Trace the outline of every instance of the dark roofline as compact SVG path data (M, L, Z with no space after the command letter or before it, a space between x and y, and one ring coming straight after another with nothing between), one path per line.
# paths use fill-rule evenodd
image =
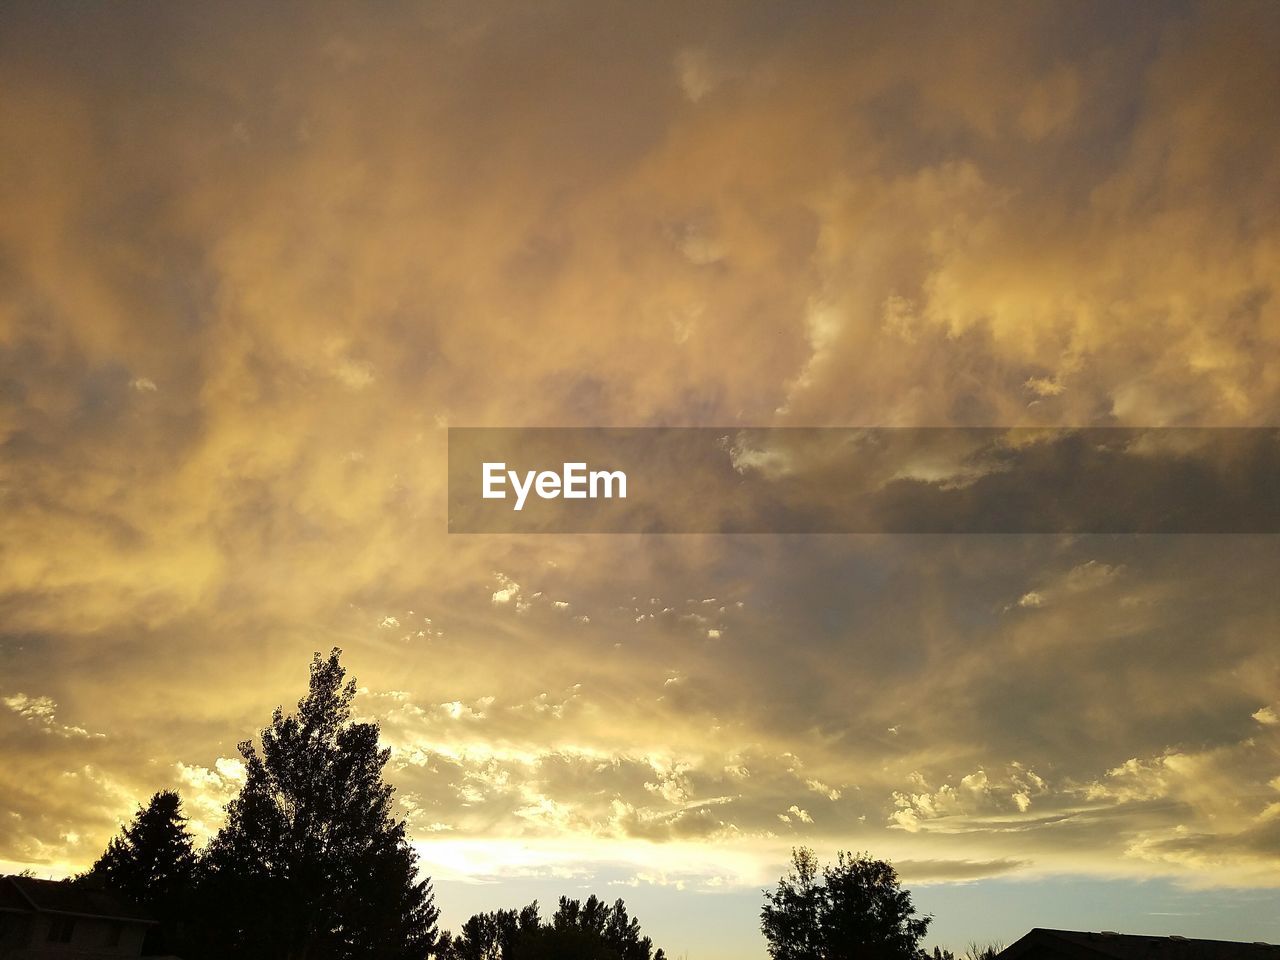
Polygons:
M59 909L41 906L24 888L23 880L34 880L38 883L46 883L55 881L42 881L35 878L16 876L0 876L0 882L7 882L29 906L29 911L24 911L19 908L4 908L11 912L19 913L28 912L88 919L101 919L155 926L159 922L146 917L119 912L94 912Z
M1101 957L1116 957L1115 953L1107 948L1137 941L1161 943L1189 947L1248 948L1256 956L1274 957L1280 960L1280 946L1259 941L1235 941L1199 938L1162 934L1133 934L1108 931L1073 931L1045 928L1034 928L997 955L1001 960L1015 960L1036 946L1048 941L1086 951Z
M114 913L96 912L83 912L42 908L37 908L34 912L49 915L65 916L84 919L90 919L109 920L122 923L130 923L144 925L157 925L159 921L151 919Z
M1210 944L1229 946L1254 946L1280 949L1280 944L1274 944L1258 941L1227 940L1212 938L1189 937L1172 934L1127 933L1114 931L1069 931L1052 928L1033 928L1032 933L1074 936L1090 935L1108 939L1115 938L1129 938Z

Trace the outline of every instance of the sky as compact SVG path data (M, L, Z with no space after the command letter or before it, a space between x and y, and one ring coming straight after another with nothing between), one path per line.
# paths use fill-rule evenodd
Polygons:
M359 685L358 714L380 723L400 808L450 927L473 911L590 892L624 897L669 957L763 958L757 912L796 844L891 858L944 946L1017 937L1034 925L1280 941L1280 545L1273 536L451 535L446 531L448 426L1276 426L1280 418L1280 70L1280 6L1270 3L444 3L5 5L0 14L0 721L0 870L59 877L88 866L138 803L160 788L178 788L198 838L209 836L244 776L235 747L303 693L310 654L337 646Z

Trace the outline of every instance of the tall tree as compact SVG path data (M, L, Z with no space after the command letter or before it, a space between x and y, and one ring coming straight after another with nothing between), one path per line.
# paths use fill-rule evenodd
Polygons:
M181 810L181 798L175 791L160 791L152 797L145 808L140 807L132 822L124 826L82 880L99 883L144 907L159 921L158 936L153 936L150 947L174 950L180 941L182 922L187 909L196 860L191 837Z
M406 838L404 822L392 816L393 788L381 779L390 751L378 748L378 725L351 721L356 681L347 681L336 647L325 660L316 654L311 664L309 691L290 716L277 707L270 726L261 732L261 755L250 740L238 745L248 773L240 793L228 806L226 824L209 845L202 860L202 892L214 910L208 932L210 955L284 960L422 960L436 947L438 915L429 880L417 878L417 858Z
M776 892L766 892L761 925L773 960L920 960L925 956L921 944L932 918L917 914L908 891L902 889L893 866L864 854L855 855L840 851L836 863L823 868L821 883L817 878L817 862L811 850L794 850L792 870L780 880Z
M779 881L775 891L765 893L765 903L761 915L762 931L766 938L770 955L775 960L820 960L824 955L822 948L823 889L818 881L818 861L813 851L806 848L793 849L791 868Z

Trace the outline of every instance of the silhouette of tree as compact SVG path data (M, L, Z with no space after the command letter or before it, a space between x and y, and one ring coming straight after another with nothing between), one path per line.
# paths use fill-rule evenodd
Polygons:
M761 921L771 957L780 960L916 960L928 956L919 945L932 919L917 915L908 891L902 889L892 865L863 854L855 855L840 851L835 864L823 867L821 884L817 879L817 862L811 850L793 850L792 870L780 880L776 891L766 892Z
M474 915L464 923L457 937L451 938L446 934L442 936L438 955L446 960L501 960L514 955L518 941L537 933L540 927L537 901L520 910L502 910Z
M588 938L607 945L623 960L666 960L662 950L658 950L655 957L651 938L641 935L638 921L629 917L624 901L620 898L610 907L593 895L584 903L565 897L560 898L558 908L552 919L552 929L560 932L575 931L587 934Z
M196 864L196 857L178 793L168 790L155 793L145 808L140 807L132 823L125 825L88 872L78 879L82 882L97 883L143 906L159 921L158 931L148 937L148 950L179 950L184 916L187 910Z
M823 940L828 946L828 958L874 955L887 958L915 958L921 953L920 942L928 928L932 918L917 916L909 892L901 888L894 868L889 863L861 854L856 856L840 851L835 865L824 868L825 908L822 920Z
M584 902L563 896L549 923L540 920L536 902L519 911L509 910L474 915L465 923L457 937L444 936L439 956L444 960L666 960L662 949L654 950L651 939L641 935L639 922L629 916L624 901L618 900L611 907L592 895Z
M261 755L248 740L238 746L248 774L239 795L228 805L226 822L201 857L201 897L211 910L205 939L207 955L283 960L421 960L437 946L437 914L429 879L417 879L417 858L406 839L404 822L392 817L393 788L381 779L390 752L378 748L378 725L350 720L356 681L347 681L336 647L325 660L316 654L311 664L309 690L292 716L277 707L270 726L261 732Z
M968 946L964 955L964 960L993 960L1004 949L1003 944L996 942L981 946L975 942L971 941ZM935 946L931 955L931 960L956 960L956 956L952 951L943 949Z
M793 849L791 870L781 878L775 891L765 893L765 904L761 915L762 931L767 939L770 956L775 960L819 960L823 957L822 926L824 890L818 880L818 862L813 851L806 848Z

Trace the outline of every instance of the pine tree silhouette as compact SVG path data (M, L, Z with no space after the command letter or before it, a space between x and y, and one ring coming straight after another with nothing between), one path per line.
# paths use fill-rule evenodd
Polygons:
M191 836L187 829L179 795L173 791L160 791L153 796L145 808L140 808L132 823L123 826L119 835L112 839L104 852L80 881L99 884L144 907L159 923L159 928L148 936L148 950L178 950L181 944L185 916L188 911L196 861Z
M422 960L436 947L438 918L429 879L417 879L417 857L406 839L405 824L392 816L393 788L381 779L390 751L378 748L378 725L350 720L356 681L347 681L336 647L326 659L312 658L309 690L291 716L278 707L261 737L261 754L249 740L238 745L248 773L239 795L228 805L226 822L202 856L200 894L210 911L204 935L206 955L272 960Z

